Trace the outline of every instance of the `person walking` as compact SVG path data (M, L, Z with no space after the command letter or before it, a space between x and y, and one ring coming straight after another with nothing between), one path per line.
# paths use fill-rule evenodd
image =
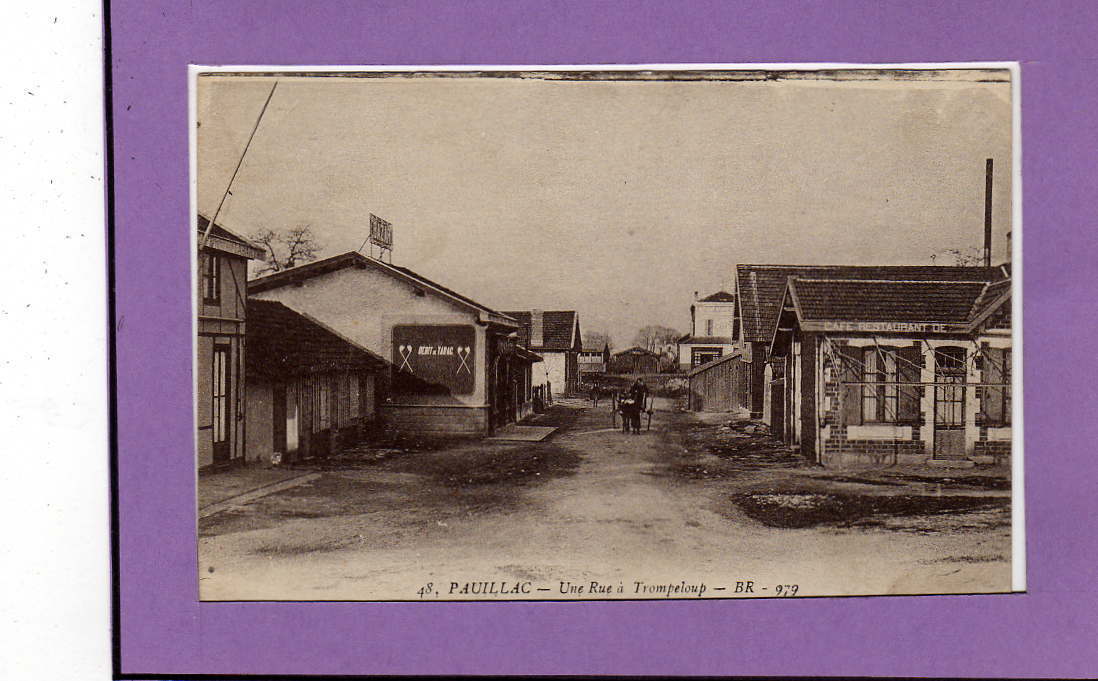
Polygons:
M623 434L627 434L634 429L634 422L639 423L639 411L631 392L624 391L619 394L618 404L620 412L622 416L622 430Z
M632 422L632 432L640 434L640 414L647 409L648 390L643 380L638 378L632 385L628 393L633 404L633 411L631 412Z

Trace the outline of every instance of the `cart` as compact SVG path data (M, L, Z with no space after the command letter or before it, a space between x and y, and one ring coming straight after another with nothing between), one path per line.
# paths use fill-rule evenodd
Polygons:
M612 426L615 430L618 426L617 422L620 414L624 425L624 415L622 412L622 406L620 402L620 393L614 392L611 412L612 418ZM648 395L645 399L645 404L642 406L641 413L647 415L645 432L650 431L652 416L654 409L654 396Z

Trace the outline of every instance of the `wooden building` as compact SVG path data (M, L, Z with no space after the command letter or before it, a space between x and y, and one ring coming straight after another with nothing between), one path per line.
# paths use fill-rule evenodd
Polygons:
M923 463L959 466L1008 461L1011 449L1012 355L1010 278L994 281L837 279L792 277L787 282L772 333L771 350L773 401L770 411L772 431L800 449L805 458L827 465L869 465Z
M656 374L661 371L664 357L660 354L635 346L612 355L610 361L610 373L616 374L643 375Z
M241 462L245 459L245 358L247 261L263 257L263 251L221 225L210 226L209 220L201 214L198 218L198 238L196 302L197 330L195 371L196 411L196 447L197 465L201 469Z
M353 251L251 280L248 285L249 296L264 300L273 300L318 322L357 345L390 361L388 396L379 406L379 414L386 426L398 431L478 435L510 422L532 409L533 393L532 365L540 358L528 351L515 351L519 322L412 271Z
M712 360L693 369L688 374L688 409L695 411L728 412L748 410L750 405L750 365L743 361L738 351L733 354L729 354Z
M581 378L585 375L590 374L604 374L608 372L610 359L610 350L608 344L604 344L600 347L584 347L579 354L578 359L578 367Z
M360 440L376 419L378 396L384 396L389 364L379 356L344 338L332 330L276 301L250 299L247 304L248 315L246 376L247 380L247 457L249 461L278 459L291 462L326 456Z

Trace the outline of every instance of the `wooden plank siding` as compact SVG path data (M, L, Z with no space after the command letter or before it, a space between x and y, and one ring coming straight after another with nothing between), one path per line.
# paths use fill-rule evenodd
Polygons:
M750 408L751 392L750 365L737 355L719 359L697 368L689 377L689 409L695 411L733 411Z

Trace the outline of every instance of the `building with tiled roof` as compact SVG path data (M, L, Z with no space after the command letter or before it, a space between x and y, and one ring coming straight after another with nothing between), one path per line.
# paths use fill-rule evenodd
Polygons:
M942 273L940 268L925 268L920 272L863 268L863 274L893 274L890 278L835 278L833 272L788 274L770 329L759 333L769 335L764 380L764 417L783 440L798 446L806 458L827 465L931 464L957 467L1009 462L1012 437L1013 385L1011 282L1001 269L958 268L956 273Z
M579 356L582 349L582 339L578 315L574 310L533 310L507 311L503 314L519 322L518 343L541 356L543 361L538 367L537 381L542 385L547 385L554 395L577 392L579 375Z
M294 461L325 456L358 439L364 427L375 419L378 387L390 366L385 360L316 321L276 301L248 299L247 351L245 364L247 381L246 448L248 459Z
M1009 277L1009 271L1001 267L907 266L794 265L752 264L738 264L735 269L736 323L741 331L740 341L745 360L751 363L752 416L759 417L763 410L763 372L774 325L779 315L782 301L790 277L820 280L849 280L853 279L903 281L962 281L988 283Z
M512 337L522 326L514 319L411 270L351 251L254 279L246 284L250 298L275 301L321 324L350 341L390 362L387 398L379 402L378 415L392 429L409 432L460 434L486 434L495 428L525 417L532 411L535 389L532 366L540 359L535 354L517 350Z

